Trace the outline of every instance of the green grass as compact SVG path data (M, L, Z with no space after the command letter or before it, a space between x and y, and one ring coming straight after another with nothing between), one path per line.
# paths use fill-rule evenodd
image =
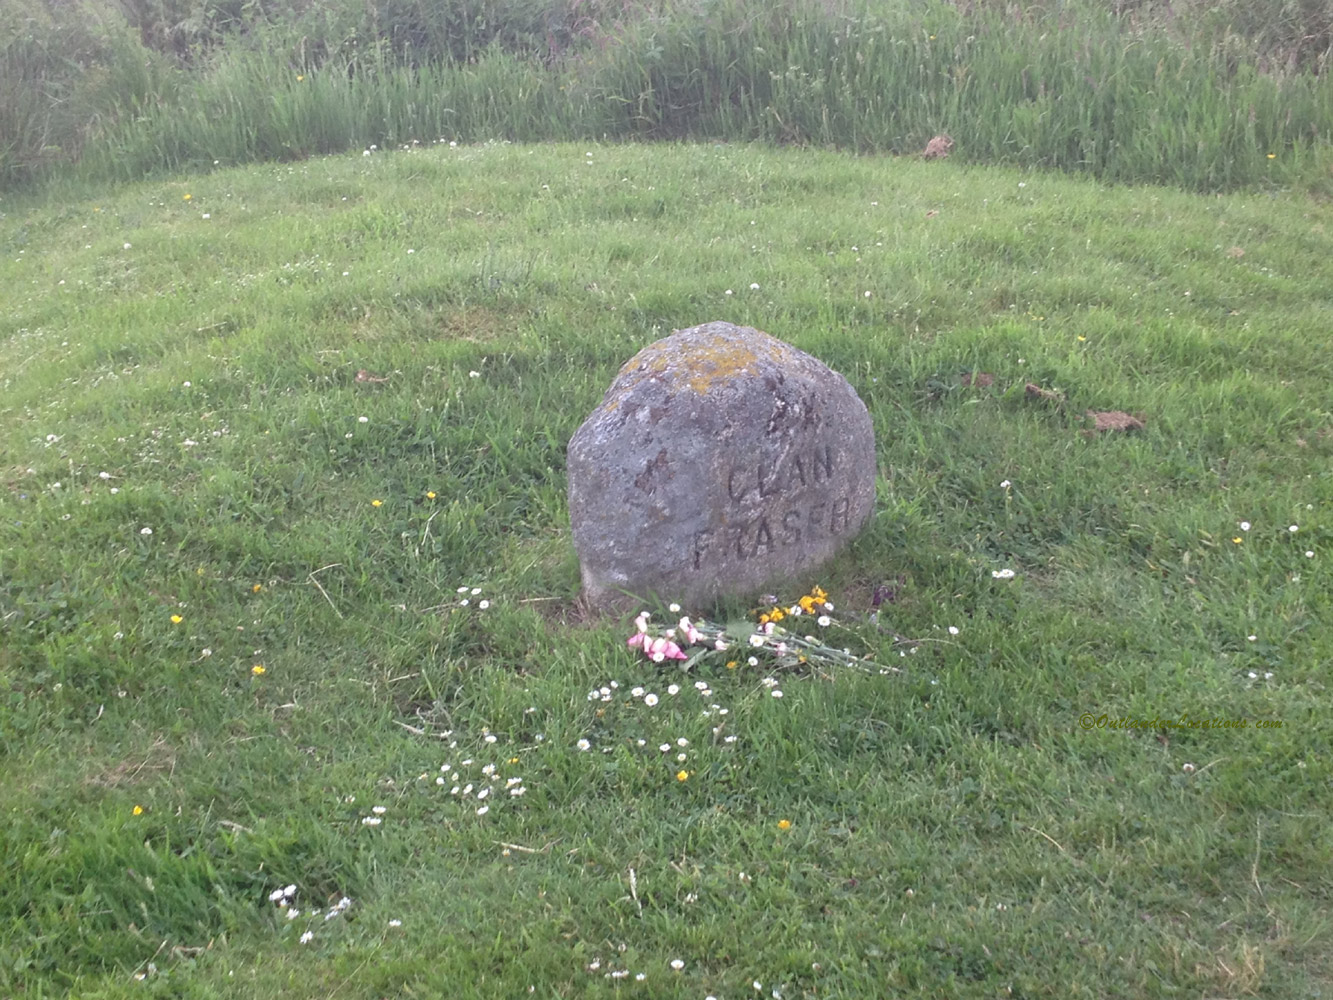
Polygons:
M0 994L34 996L524 996L761 996L928 997L1317 996L1332 983L1329 666L1333 659L1333 417L1329 333L1333 208L1295 196L1243 193L1218 198L1004 169L727 145L640 146L480 144L232 169L9 204L0 226L0 845ZM812 353L849 377L875 418L881 473L876 515L823 582L855 636L899 676L782 677L779 702L751 671L708 670L720 735L692 683L627 651L628 621L583 619L565 508L564 445L627 357L652 338L714 318L755 325ZM434 782L445 762L471 776L486 762L530 789L480 815ZM1281 719L1281 729L1152 731L1079 728L1079 715ZM267 896L290 883L302 912L353 899L340 917L285 920ZM1086 435L1087 409L1141 414L1139 433ZM878 632L865 621L875 586L895 586ZM688 738L686 782L658 743ZM662 695L652 710L624 693L637 683ZM1024 394L1028 381L1064 396L1048 403ZM493 606L459 605L464 584ZM616 680L610 703L587 695Z

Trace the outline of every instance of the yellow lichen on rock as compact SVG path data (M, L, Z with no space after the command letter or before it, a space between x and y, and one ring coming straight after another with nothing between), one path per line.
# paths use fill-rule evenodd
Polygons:
M749 342L738 340L722 334L711 334L704 343L694 344L685 354L678 350L663 349L662 342L649 345L636 354L621 370L627 374L639 374L645 377L665 375L670 368L677 374L676 385L704 396L718 383L743 373L758 374L757 363L766 359L779 365L792 361L793 350L778 339L765 335L758 350Z

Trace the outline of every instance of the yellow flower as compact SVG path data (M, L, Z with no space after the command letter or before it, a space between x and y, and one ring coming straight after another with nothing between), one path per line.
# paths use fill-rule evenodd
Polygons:
M818 602L823 602L828 596L827 592L818 586L813 586L809 595Z
M183 200L188 201L192 199L192 195L188 193L187 193L183 195Z
M253 675L258 676L265 673L266 669L262 664L256 664L252 666L251 671Z
M1232 538L1233 544L1242 544L1243 539L1238 536Z
M383 501L379 499L374 499L371 506L378 507L382 506Z
M758 619L758 623L762 625L769 623L770 618L768 614L761 614Z
M262 589L262 585L258 583L253 585L252 590L253 593L259 593Z
M140 815L145 811L141 805L135 804L132 810L132 814L136 816Z
M734 660L726 662L726 669L736 669L738 665L738 662Z
M805 613L812 613L816 603L816 599L809 594L800 598L798 602L799 605Z
M508 760L508 763L512 764L520 762L518 757L513 757Z
M173 624L180 624L183 620L182 616L178 615L172 615L170 619Z
M432 491L427 491L426 495L428 499L435 499L437 494Z
M790 828L792 824L789 819L782 819L777 824L779 829L784 831Z
M683 782L687 780L689 776L688 772L684 770L680 770L676 775L676 777L679 782Z
M1273 159L1277 156L1276 155L1275 153L1268 153L1267 156L1268 159Z
M776 622L782 620L785 616L785 614L780 607L775 606L769 614L769 621Z
M1082 335L1078 335L1077 340L1081 342L1083 342L1087 340L1086 336Z
M296 78L297 82L303 82L304 78L305 78L304 75L299 74Z

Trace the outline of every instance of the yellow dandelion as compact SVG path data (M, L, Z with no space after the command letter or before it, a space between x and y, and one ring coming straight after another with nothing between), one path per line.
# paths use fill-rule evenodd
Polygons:
M1087 340L1086 336L1082 335L1078 335L1077 340L1081 342L1083 342Z
M726 668L730 670L737 668L738 662L734 660L726 662Z
M379 499L375 499L371 501L373 507L379 507L383 505L383 501Z
M427 491L426 495L428 499L435 499L437 495L434 491Z
M785 614L780 607L775 606L769 614L769 621L776 622L782 620L785 616Z
M513 757L508 760L509 764L519 763L519 757Z
M172 615L169 620L174 624L178 624L183 621L183 617L179 615Z
M1277 156L1276 155L1275 153L1268 153L1267 156L1268 159L1273 159Z
M790 828L792 824L790 820L786 819L782 819L777 824L779 829L784 831Z
M823 602L828 596L827 592L817 585L811 588L810 596L819 602Z
M192 195L188 193L187 193L183 195L183 199L184 201L188 201L192 199Z
M303 82L305 78L303 74L298 74L296 78L296 82Z
M262 584L257 583L252 586L252 593L259 593L262 589Z
M135 816L139 816L144 812L144 808L140 805L137 804L133 806L132 813Z
M680 770L676 775L676 779L680 782L684 782L688 779L689 775L686 770Z
M761 614L758 620L759 624L763 625L768 623L770 620L769 614Z
M1233 543L1238 545L1242 543L1243 539L1238 536L1232 538Z
M259 676L266 672L266 668L261 664L254 664L251 669L252 675Z

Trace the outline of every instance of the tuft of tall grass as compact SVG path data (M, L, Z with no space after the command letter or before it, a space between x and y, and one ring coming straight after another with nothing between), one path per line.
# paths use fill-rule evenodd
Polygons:
M449 48L434 32L451 23L442 6L425 4L368 30L329 7L316 25L314 7L288 24L259 24L238 40L172 65L120 29L106 28L99 42L102 62L81 123L60 126L76 143L45 139L55 120L31 97L14 103L12 133L23 136L24 149L0 156L0 181L40 175L56 162L75 162L83 177L133 179L149 173L453 138L462 140L707 139L813 145L877 153L914 154L938 131L952 134L959 159L1088 173L1108 181L1168 183L1196 190L1327 182L1328 142L1333 133L1333 75L1244 50L1230 21L1201 19L1195 35L1142 7L1120 14L1087 0L1043 10L943 2L879 5L796 0L758 6L751 0L710 0L659 8L510 0L490 14L514 18L504 30L486 11L459 6L448 16L471 17ZM12 45L0 79L22 78L28 64ZM398 8L383 2L368 9L385 19Z

